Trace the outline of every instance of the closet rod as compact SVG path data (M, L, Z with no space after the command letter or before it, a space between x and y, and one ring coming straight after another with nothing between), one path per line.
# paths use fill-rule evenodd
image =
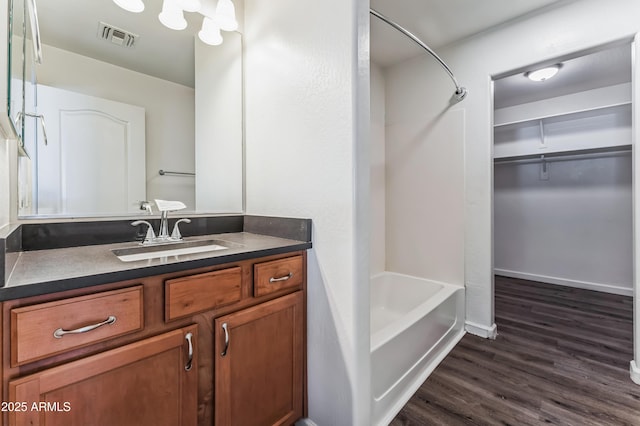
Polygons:
M187 172L168 171L160 169L158 173L161 176L169 175L178 176L195 176L195 173Z
M631 153L631 149L626 149L622 150L600 152L578 153L573 152L569 154L541 154L535 157L519 158L509 157L505 159L494 159L494 165L511 164L530 164L545 162L555 162L576 160L598 158L602 158L617 157L627 155Z

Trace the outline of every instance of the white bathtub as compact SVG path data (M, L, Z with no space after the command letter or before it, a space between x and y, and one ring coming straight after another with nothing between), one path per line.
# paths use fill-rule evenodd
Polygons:
M374 425L388 425L428 376L464 335L464 287L388 272L371 276L371 349L372 419Z

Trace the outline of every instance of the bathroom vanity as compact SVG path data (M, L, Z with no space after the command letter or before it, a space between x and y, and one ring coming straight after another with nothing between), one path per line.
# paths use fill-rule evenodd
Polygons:
M136 243L118 243L20 252L5 287L0 290L2 300L2 379L3 423L10 425L66 425L70 424L125 425L288 425L306 415L306 249L312 247L310 242L242 231L215 234L217 241L230 243L227 250L127 262L120 261L111 250Z

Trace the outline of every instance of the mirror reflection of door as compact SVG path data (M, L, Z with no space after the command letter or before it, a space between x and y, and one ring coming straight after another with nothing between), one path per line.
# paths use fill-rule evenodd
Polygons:
M38 111L46 117L59 117L48 122L46 145L41 131L38 135L35 158L37 173L34 191L37 195L33 201L36 214L73 214L94 215L108 213L114 214L137 211L141 200L146 199L145 179L145 109L140 107L42 85L38 85Z

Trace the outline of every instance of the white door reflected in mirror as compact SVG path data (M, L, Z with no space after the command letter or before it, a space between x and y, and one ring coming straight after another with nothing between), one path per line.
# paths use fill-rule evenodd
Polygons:
M28 149L32 154L32 188L22 187L21 192L31 191L31 206L22 206L20 214L25 215L42 214L46 215L69 214L77 215L120 214L139 211L139 201L146 199L145 164L145 108L38 84L38 110L46 117L59 117L50 121L47 145L39 132L38 137L29 141Z

